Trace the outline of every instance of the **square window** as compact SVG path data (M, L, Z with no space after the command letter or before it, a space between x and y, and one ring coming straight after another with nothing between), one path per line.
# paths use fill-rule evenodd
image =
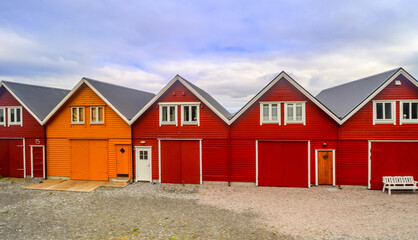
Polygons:
M74 124L84 124L84 107L72 107L71 110L71 123Z
M391 123L395 123L394 112L395 102L393 101L374 101L374 124L377 123L381 123L385 124L386 123L390 124Z
M286 111L286 115L285 120L286 120L285 124L306 124L305 119L305 102L293 102L288 103L285 103L286 107L285 106Z
M401 103L400 123L418 123L418 100L412 100L408 101L402 101Z
M104 107L102 106L98 106L100 107L91 107L91 111L90 122L92 124L103 124L104 122Z
M183 111L182 118L182 125L199 125L199 113L198 106L200 105L182 105L182 113Z
M4 108L0 108L0 125L6 126L5 125L6 122L5 117L5 110Z
M22 127L22 107L12 107L8 108L8 125L21 125Z
M261 102L263 103L260 103L260 125L265 124L273 123L278 124L276 123L280 124L280 103L274 102L269 103L265 102Z
M177 125L177 105L160 105L160 126L163 125Z

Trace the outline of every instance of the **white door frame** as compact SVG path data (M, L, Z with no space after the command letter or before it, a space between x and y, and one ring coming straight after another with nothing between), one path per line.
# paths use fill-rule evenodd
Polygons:
M335 153L335 149L316 149L315 152L315 185L318 186L318 152L323 152L321 151L328 152L332 152L333 156L333 160L332 162L333 166L332 175L332 185L334 186L336 185L336 181L335 175L336 177L335 171L336 167L335 166L335 160L336 158Z
M310 155L311 149L311 141L309 140L257 140L255 141L256 151L256 186L258 186L258 180L259 176L258 169L258 143L259 141L264 142L307 142L308 157L308 188L312 187L311 186L311 153Z
M45 178L45 149L44 145L30 145L31 167L31 178L35 177L34 176L33 171L33 148L36 147L40 147L42 148L43 160L42 159L43 163L43 178Z
M368 189L371 189L371 151L372 143L375 142L418 142L418 140L368 140Z
M150 166L150 177L149 182L152 182L152 146L135 146L135 181L138 182L138 169L139 155L139 151L144 151L144 150L148 151L148 158Z
M171 139L161 138L163 139L158 139L158 156L159 174L159 181L161 184L161 141L199 141L199 145L200 169L200 184L202 184L203 183L202 178L202 139Z

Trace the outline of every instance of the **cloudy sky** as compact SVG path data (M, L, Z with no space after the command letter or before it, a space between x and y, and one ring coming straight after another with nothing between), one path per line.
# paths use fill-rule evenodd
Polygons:
M279 73L284 70L315 96L322 89L398 67L402 67L418 79L418 1L236 1L232 0L220 1L102 1L96 0L46 1L0 1L0 79L72 89L83 76L156 93L178 74L210 93L228 109L233 112L241 107Z

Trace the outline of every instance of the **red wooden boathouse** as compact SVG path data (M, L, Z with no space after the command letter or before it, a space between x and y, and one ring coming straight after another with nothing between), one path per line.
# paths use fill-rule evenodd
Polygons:
M45 177L45 136L44 119L50 112L66 95L70 91L66 90L18 83L2 81L0 85L0 175L4 177Z
M132 119L133 143L135 150L136 181L149 181L158 180L164 183L186 183L199 184L203 181L228 181L228 122L231 114L206 92L179 76L175 76L156 96Z

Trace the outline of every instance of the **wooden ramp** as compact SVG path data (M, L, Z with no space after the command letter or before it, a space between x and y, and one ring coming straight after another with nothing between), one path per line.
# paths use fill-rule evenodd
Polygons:
M38 183L36 183L23 188L30 189L48 190L67 191L86 192L90 192L100 187L120 187L122 188L129 184L125 181L113 181L109 182L105 181L95 181L73 180L66 180L48 179Z

